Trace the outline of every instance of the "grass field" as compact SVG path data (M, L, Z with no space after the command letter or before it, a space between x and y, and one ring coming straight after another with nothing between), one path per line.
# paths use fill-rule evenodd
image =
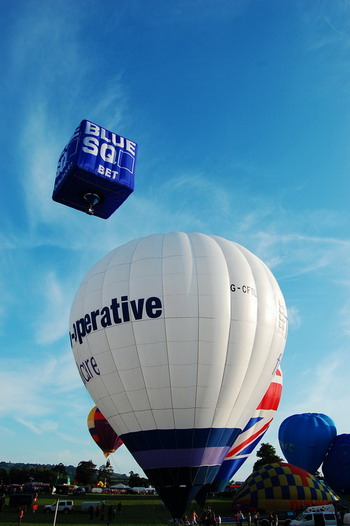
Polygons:
M111 521L109 525L132 526L147 526L166 525L171 523L171 516L158 497L154 496L124 495L88 495L84 497L73 498L75 510L68 514L58 513L56 522L57 526L60 525L72 526L77 525L89 525L93 526L100 525L107 525L108 521L106 512L104 519L94 517L91 521L89 517L89 513L78 511L82 502L104 500L106 501L106 508L112 504L115 508L120 501L122 508L120 512L117 512L115 520ZM44 505L52 503L57 499L51 495L38 498L39 510L33 514L31 510L26 511L22 520L22 525L29 524L37 524L43 526L52 526L54 518L54 513L47 514L42 511ZM232 499L222 499L208 500L207 505L211 507L215 512L223 517L228 516L232 516ZM4 510L0 513L0 524L9 526L18 525L18 516L16 510L8 510L6 505ZM189 512L196 510L199 515L201 511L198 505L194 503L188 511ZM59 500L66 500L67 496L61 496Z

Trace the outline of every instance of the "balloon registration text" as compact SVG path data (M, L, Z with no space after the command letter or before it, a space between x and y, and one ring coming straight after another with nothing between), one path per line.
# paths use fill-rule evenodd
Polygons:
M230 286L230 289L232 292L241 291L245 294L250 294L256 297L257 297L256 289L248 285L243 285L239 286L235 284L232 283Z
M136 300L129 300L127 296L121 296L120 301L116 298L112 298L110 306L105 306L101 309L97 309L86 314L78 320L73 323L73 329L70 333L70 338L72 347L76 343L82 344L83 338L92 332L116 324L142 319L145 315L150 318L157 318L161 316L162 312L162 303L159 297L140 298Z

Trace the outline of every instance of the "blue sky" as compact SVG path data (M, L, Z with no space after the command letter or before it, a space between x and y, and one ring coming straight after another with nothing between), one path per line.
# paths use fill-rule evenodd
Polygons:
M158 232L195 231L222 236L245 245L270 266L285 296L289 314L289 335L283 360L284 390L280 409L264 440L274 445L281 456L277 436L280 421L297 412L323 412L333 418L339 433L350 433L349 405L350 283L350 153L350 70L348 64L350 45L350 3L331 0L190 0L84 0L17 0L2 3L0 56L2 65L0 151L2 190L0 194L0 331L2 347L0 358L0 461L74 464L91 459L99 466L105 460L87 431L86 418L93 404L76 370L68 339L68 318L73 296L85 272L108 251L132 239ZM58 157L76 127L85 118L139 143L135 192L109 220L95 218L51 201ZM115 472L142 472L123 446L111 459ZM256 459L254 452L235 477L244 481Z

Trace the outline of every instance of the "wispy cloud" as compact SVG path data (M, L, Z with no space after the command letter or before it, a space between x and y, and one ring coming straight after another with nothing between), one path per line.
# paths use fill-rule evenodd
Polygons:
M58 431L57 436L65 442L69 443L78 444L86 446L90 444L91 443L91 439L90 435L86 434L86 438L83 439L79 437L77 437L73 434L59 432Z
M67 333L69 314L69 306L67 302L67 296L62 282L60 282L54 272L50 271L46 275L42 276L41 290L37 292L42 294L42 316L37 322L36 328L38 343L43 344L49 344L58 340Z
M314 90L322 95L331 93L337 89L337 96L348 100L348 91L350 83L350 79L348 71L346 67L350 44L350 36L348 28L349 6L347 2L317 2L312 4L308 4L306 9L303 9L303 16L306 41L308 42L308 48L313 58L321 66L319 72L326 66L328 74L318 78L318 87Z
M281 421L292 414L307 412L320 412L328 415L334 420L339 432L350 432L350 424L347 418L344 418L344 412L350 403L350 396L345 387L348 382L347 378L348 374L346 368L344 368L348 355L347 350L338 349L321 358L314 362L313 367L306 370L301 367L298 383L298 388L295 389L293 398L288 401L281 404L281 411L279 411L277 420ZM295 380L289 379L289 382Z
M336 27L335 23L327 16L326 17L325 15L324 20L332 30L334 34L342 40L349 45L350 45L350 35L344 30L340 27Z
M75 368L74 360L65 353L60 353L58 358L48 357L38 355L37 361L25 358L1 361L0 386L1 397L7 402L0 409L0 415L14 415L28 423L30 418L46 419L47 415L54 414L64 403L57 394L61 392L71 392L81 387L81 382Z
M256 234L256 251L264 261L268 261L272 258L279 254L278 262L283 268L287 269L294 266L293 275L303 274L327 267L330 268L330 264L335 264L335 268L338 268L348 261L350 252L350 241L336 238L316 236L290 232L283 233L270 231L267 227L266 231L261 231ZM293 224L293 218L291 215L289 223Z
M33 422L27 421L22 418L16 417L18 418L15 418L16 421L28 428L33 432L40 435L41 433L37 425L36 426Z
M57 422L48 421L44 421L39 423L35 423L31 421L29 421L23 418L16 417L15 420L28 428L33 432L40 435L44 433L45 432L51 432L57 430L58 426Z
M288 324L290 328L298 329L301 326L302 322L301 316L298 308L289 305L288 310Z
M341 309L339 314L340 316L340 323L345 333L349 336L350 336L350 301L346 301ZM348 282L347 284L347 289L349 289L350 288L350 284Z

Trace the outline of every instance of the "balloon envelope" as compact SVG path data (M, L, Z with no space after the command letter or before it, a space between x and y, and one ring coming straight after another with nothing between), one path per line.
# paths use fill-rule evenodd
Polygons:
M253 412L272 380L285 346L287 323L284 299L275 279L264 263L242 246L222 238L196 233L180 233L154 235L132 241L114 250L94 266L83 281L73 302L70 321L72 348L80 375L93 399L144 471L174 517L181 516L202 486L212 482L225 456L241 429L237 425L244 414Z
M279 462L265 465L252 473L238 491L234 498L234 503L264 511L271 510L299 510L308 506L325 504L339 499L332 489L309 473L302 469L293 465Z
M52 196L53 200L71 207L105 219L109 217L125 200L134 190L134 177L137 149L136 143L103 128L87 120L83 120L76 129L72 137L59 158L54 188Z
M303 413L290 416L281 423L278 436L281 449L287 461L306 470L310 473L315 473L322 463L331 443L336 435L336 428L332 419L326 415L318 413Z
M253 451L264 435L272 422L279 405L282 393L282 370L278 368L272 381L260 403L242 431L233 444L225 458L212 485L212 489L216 491L223 491L231 479L246 460L251 452Z
M89 413L87 421L89 431L92 437L96 443L102 450L106 458L112 453L113 453L121 446L123 442L115 432L103 415L99 409L95 406Z
M342 434L335 437L328 451L322 466L323 475L327 483L336 491L343 493L350 493L350 434Z

